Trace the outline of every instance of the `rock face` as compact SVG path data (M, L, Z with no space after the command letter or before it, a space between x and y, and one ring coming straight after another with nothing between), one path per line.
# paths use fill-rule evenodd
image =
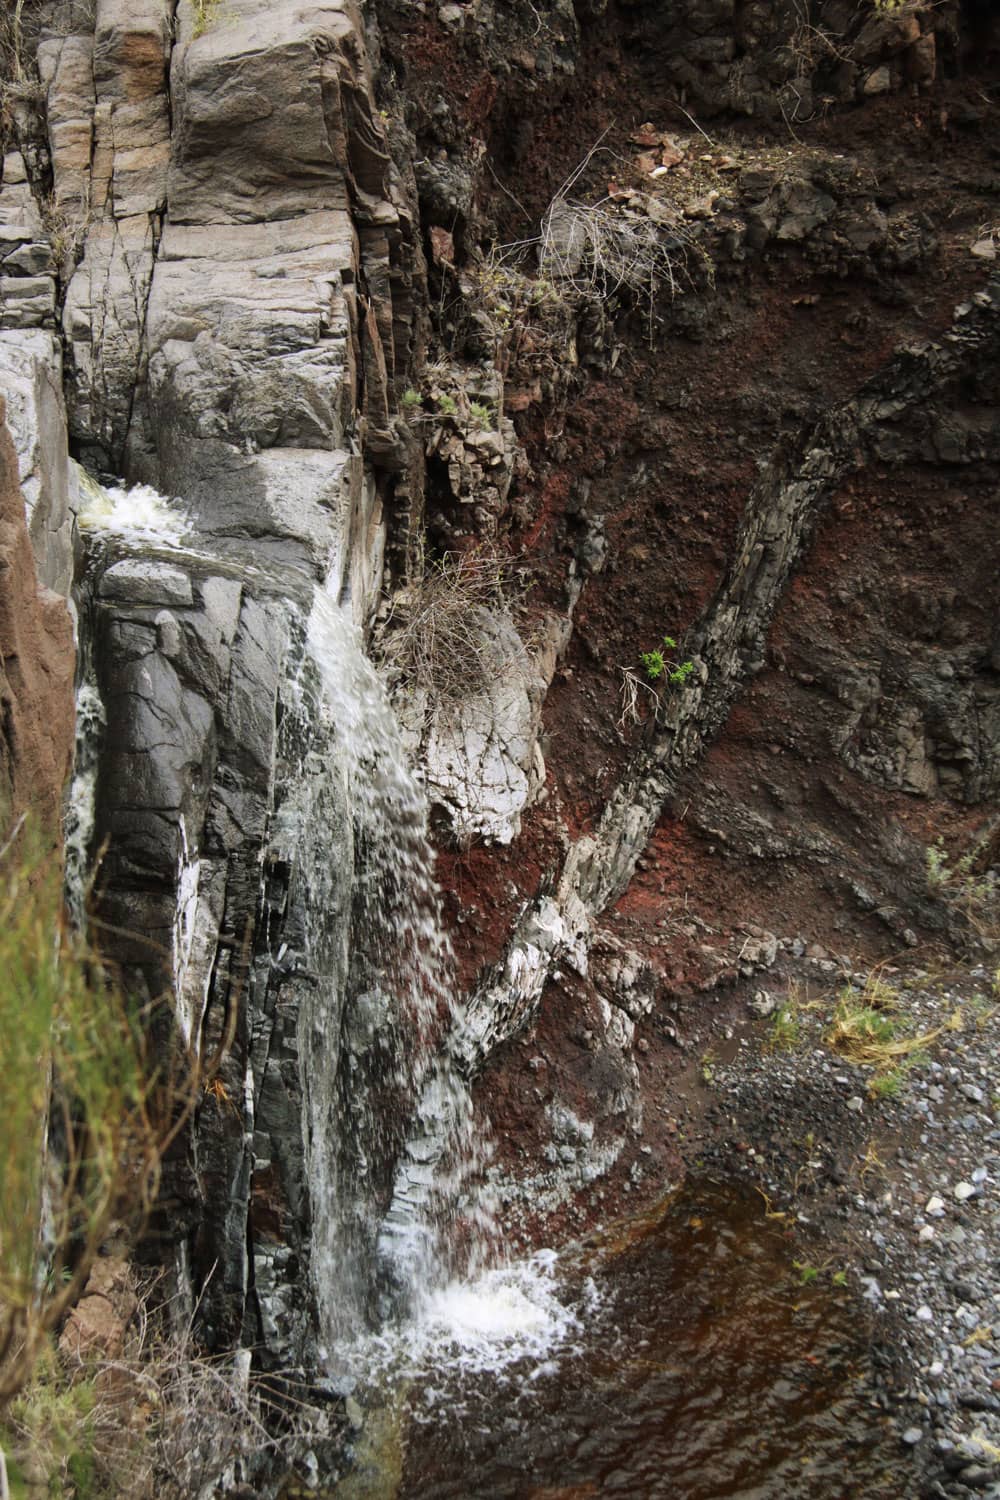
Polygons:
M309 1237L307 1066L298 1059L318 981L277 956L304 949L309 906L295 808L338 753L302 704L306 621L318 586L364 623L373 611L382 575L387 505L410 438L395 422L395 385L419 335L416 301L423 265L406 191L385 144L360 12L340 0L309 7L245 0L204 26L190 4L101 2L95 16L70 2L43 8L36 42L47 138L41 145L26 110L21 129L32 172L18 149L7 152L0 196L3 260L0 366L21 420L21 479L46 582L69 587L68 506L83 503L91 544L80 599L88 672L103 707L92 843L105 845L99 913L120 932L114 955L134 989L153 995L172 990L183 1035L213 1064L188 1163L169 1168L181 1205L171 1230L198 1278L218 1264L205 1310L206 1335L223 1345L246 1335L281 1362L315 1363ZM73 449L98 474L128 476L182 499L183 519L161 532L115 520L107 497L69 493L65 452L67 415ZM337 855L345 884L324 950L332 992L342 992L353 858L349 836ZM351 823L336 776L309 814L326 830ZM17 777L51 776L22 748ZM24 748L31 728L25 707L14 725Z
M23 812L37 816L44 835L55 840L60 824L63 791L72 765L74 730L73 693L73 623L64 598L39 583L26 520L26 497L20 488L17 455L6 421L6 409L0 397L0 674L0 704L3 730L0 734L0 828L6 831Z
M33 790L51 821L68 761L69 615L45 588L69 592L75 510L90 541L76 571L84 673L103 704L94 809L101 915L118 934L115 956L139 993L172 993L182 1034L212 1065L186 1157L167 1168L178 1267L196 1283L216 1267L199 1307L209 1343L253 1343L264 1363L319 1365L318 1282L315 1173L330 1165L316 1113L373 1065L378 1004L348 1005L357 843L341 726L319 712L309 621L317 588L367 630L384 592L420 590L422 537L439 553L498 546L536 576L539 596L519 613L493 600L475 619L483 657L473 692L413 709L429 795L447 814L454 906L484 913L463 959L472 997L441 1064L497 1082L501 1106L519 1061L509 1041L535 1024L556 984L592 999L597 1029L567 1017L599 1104L534 1093L555 1154L538 1190L554 1206L607 1172L642 1126L647 1073L633 1055L681 969L662 948L707 935L687 912L724 857L778 913L792 900L773 872L792 861L832 889L901 936L930 911L918 872L935 819L984 807L1000 784L996 635L985 636L990 577L980 559L983 599L962 599L960 570L979 554L997 469L997 288L986 283L992 142L982 140L947 211L949 131L988 129L973 100L930 98L964 45L957 3L872 10L835 0L803 12L792 0L422 6L298 0L50 2L36 11L40 113L19 99L0 181L0 373L15 447L2 432L6 820ZM621 670L672 629L693 666L683 693L649 688L636 724L620 706ZM744 938L700 946L712 982L772 964L781 923L756 907ZM604 928L606 907L628 899L647 846L654 850L657 931L631 946ZM155 522L94 486L124 477L173 498L173 520ZM724 148L691 115L743 120L746 132ZM619 118L613 181L602 153L578 159ZM366 1207L385 1208L394 1189L389 1151ZM883 132L889 162L852 150ZM946 489L959 540L935 507ZM90 479L66 463L67 434Z

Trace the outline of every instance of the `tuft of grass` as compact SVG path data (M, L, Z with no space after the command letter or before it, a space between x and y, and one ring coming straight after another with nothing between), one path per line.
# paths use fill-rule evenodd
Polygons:
M905 1080L903 1070L898 1067L886 1073L878 1074L869 1079L868 1092L873 1099L880 1100L899 1098L905 1090Z
M225 0L188 0L194 15L194 21L192 36L196 39L202 36L214 23L217 19Z
M911 1031L903 1013L899 992L875 971L860 994L850 988L842 989L825 1039L830 1048L851 1062L876 1069L880 1075L890 1076L904 1065L915 1066L925 1059L927 1049L941 1034L943 1027L920 1033Z
M768 1050L775 1053L794 1051L801 1041L802 1027L800 1013L800 1000L797 989L794 985L790 985L786 999L777 1009L772 1017L766 1045Z

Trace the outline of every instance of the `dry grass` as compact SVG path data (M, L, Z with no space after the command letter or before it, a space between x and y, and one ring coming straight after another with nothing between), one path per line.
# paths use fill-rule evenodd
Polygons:
M943 1026L920 1032L912 1032L904 1012L899 992L877 972L873 971L861 993L849 988L840 993L825 1040L832 1050L855 1064L872 1068L889 1077L905 1066L912 1066L922 1059L928 1048L943 1032ZM878 1091L888 1095L894 1091L892 1085L886 1084Z
M525 661L522 642L508 649L493 627L495 615L509 616L513 593L500 552L483 544L465 553L446 553L439 561L426 565L421 578L395 594L390 614L379 631L378 647L389 686L427 695L432 704L460 703L485 690Z
M305 1399L307 1393L296 1376L282 1373L262 1374L251 1371L249 1350L221 1357L208 1357L193 1336L191 1320L173 1330L168 1305L151 1310L156 1285L143 1287L121 1357L61 1360L48 1344L32 1379L10 1410L6 1435L12 1458L12 1476L29 1478L45 1492L90 1497L114 1495L119 1500L186 1500L253 1483L269 1460L292 1473L298 1457L327 1435L328 1419Z

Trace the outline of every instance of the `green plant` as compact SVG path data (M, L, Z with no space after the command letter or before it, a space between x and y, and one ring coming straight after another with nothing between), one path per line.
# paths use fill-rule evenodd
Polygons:
M649 679L653 681L663 678L673 685L683 685L694 670L693 661L676 662L667 654L677 649L677 641L672 637L664 634L662 647L655 647L651 651L640 653L640 660Z
M198 39L214 23L225 0L188 0L194 15L194 23L192 31L193 38Z
M992 822L962 855L953 861L945 850L941 838L925 849L925 871L928 890L943 899L961 919L974 945L993 953L1000 942L1000 876L995 868L987 864L995 847L996 825Z
M455 418L458 413L458 405L454 398L449 393L439 393L436 397L436 403L440 412L443 416Z
M619 729L623 732L629 724L640 722L640 703L645 699L652 699L654 710L659 707L663 687L678 688L684 686L695 670L693 660L678 661L670 654L678 649L676 639L665 634L661 645L639 655L643 670L643 676L633 667L622 667L620 691L621 711L618 723Z
M196 1098L193 1065L166 1045L163 1058L154 1062L146 1041L152 1012L132 1005L85 942L66 928L62 915L61 870L38 836L23 828L0 853L0 876L5 884L0 900L0 1034L3 1050L5 1144L0 1156L0 1415L25 1386L48 1334L78 1298L111 1225L140 1222L156 1195L161 1157L187 1120Z
M477 402L470 402L469 413L473 426L478 430L485 431L490 430L494 424L492 412L487 405Z
M796 993L790 988L788 997L776 1010L772 1018L767 1041L768 1050L773 1052L792 1051L797 1047L801 1039L801 1022L799 1014L799 1001Z
M420 392L411 387L404 391L400 399L400 404L405 413L414 413L422 404L422 398Z
M873 1099L882 1100L900 1097L904 1091L905 1085L903 1070L897 1067L885 1073L873 1076L868 1082L868 1092Z
M813 1284L818 1280L820 1273L820 1268L810 1263L794 1259L793 1264L795 1268L799 1273L800 1284L804 1286Z

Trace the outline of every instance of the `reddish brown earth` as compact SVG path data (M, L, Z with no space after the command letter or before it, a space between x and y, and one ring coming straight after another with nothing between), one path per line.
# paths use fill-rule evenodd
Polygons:
M74 654L72 623L64 599L38 585L18 476L17 458L5 420L5 405L0 396L0 827L7 828L29 809L54 849L59 840L62 794L72 763L74 728L73 676Z
M889 275L820 265L794 244L719 271L706 322L689 326L684 298L664 308L652 348L635 318L618 318L623 353L615 369L576 380L562 408L527 403L513 414L525 456L512 498L506 544L535 577L532 607L561 610L574 538L573 500L582 480L589 484L588 512L603 519L607 564L584 584L569 645L544 704L548 800L531 812L512 848L442 851L439 865L464 983L500 956L520 905L558 872L565 843L591 827L644 730L618 726L620 670L669 633L681 639L719 583L757 469L781 440L854 391L904 344L939 337L988 271L969 246L995 217L1000 121L977 77L941 81L928 92L877 99L789 130L722 120L709 124L715 151L785 150L791 164L812 151L837 154L877 178L879 201L933 229L936 247L910 271ZM636 1193L656 1191L679 1172L712 1093L701 1084L700 1052L746 1021L745 1000L757 986L732 961L749 929L796 937L865 966L904 951L903 928L911 929L923 953L941 944L941 932L923 923L920 851L940 835L952 851L966 848L989 809L882 789L848 768L830 741L836 699L817 680L817 660L859 663L884 640L920 638L919 617L937 599L931 645L942 653L967 638L988 640L998 605L995 476L956 470L864 468L843 486L823 518L771 626L766 669L746 685L718 740L684 781L606 927L652 963L658 986L653 1011L638 1027L635 1057L642 1085L645 1145L656 1165ZM609 150L580 183L580 196L604 192L610 173L627 183L636 151L628 135L644 119L675 130L687 124L639 65L621 57L612 34L592 40L575 78L541 94L496 88L426 16L394 36L418 114L442 93L465 130L485 140L525 212L486 178L482 211L508 239L524 233L592 141ZM605 1056L587 1040L596 1028L594 985L570 973L548 984L536 1026L496 1058L478 1091L511 1171L537 1159L548 1138L543 1105L557 1098L599 1125L609 1091ZM574 1232L626 1201L621 1191L640 1148L627 1146L601 1200L587 1190L536 1233ZM757 857L733 825L760 812L794 843L806 834L828 846L827 857ZM916 858L907 871L892 870L872 830L895 830ZM862 908L849 889L857 881L894 892L893 919Z

